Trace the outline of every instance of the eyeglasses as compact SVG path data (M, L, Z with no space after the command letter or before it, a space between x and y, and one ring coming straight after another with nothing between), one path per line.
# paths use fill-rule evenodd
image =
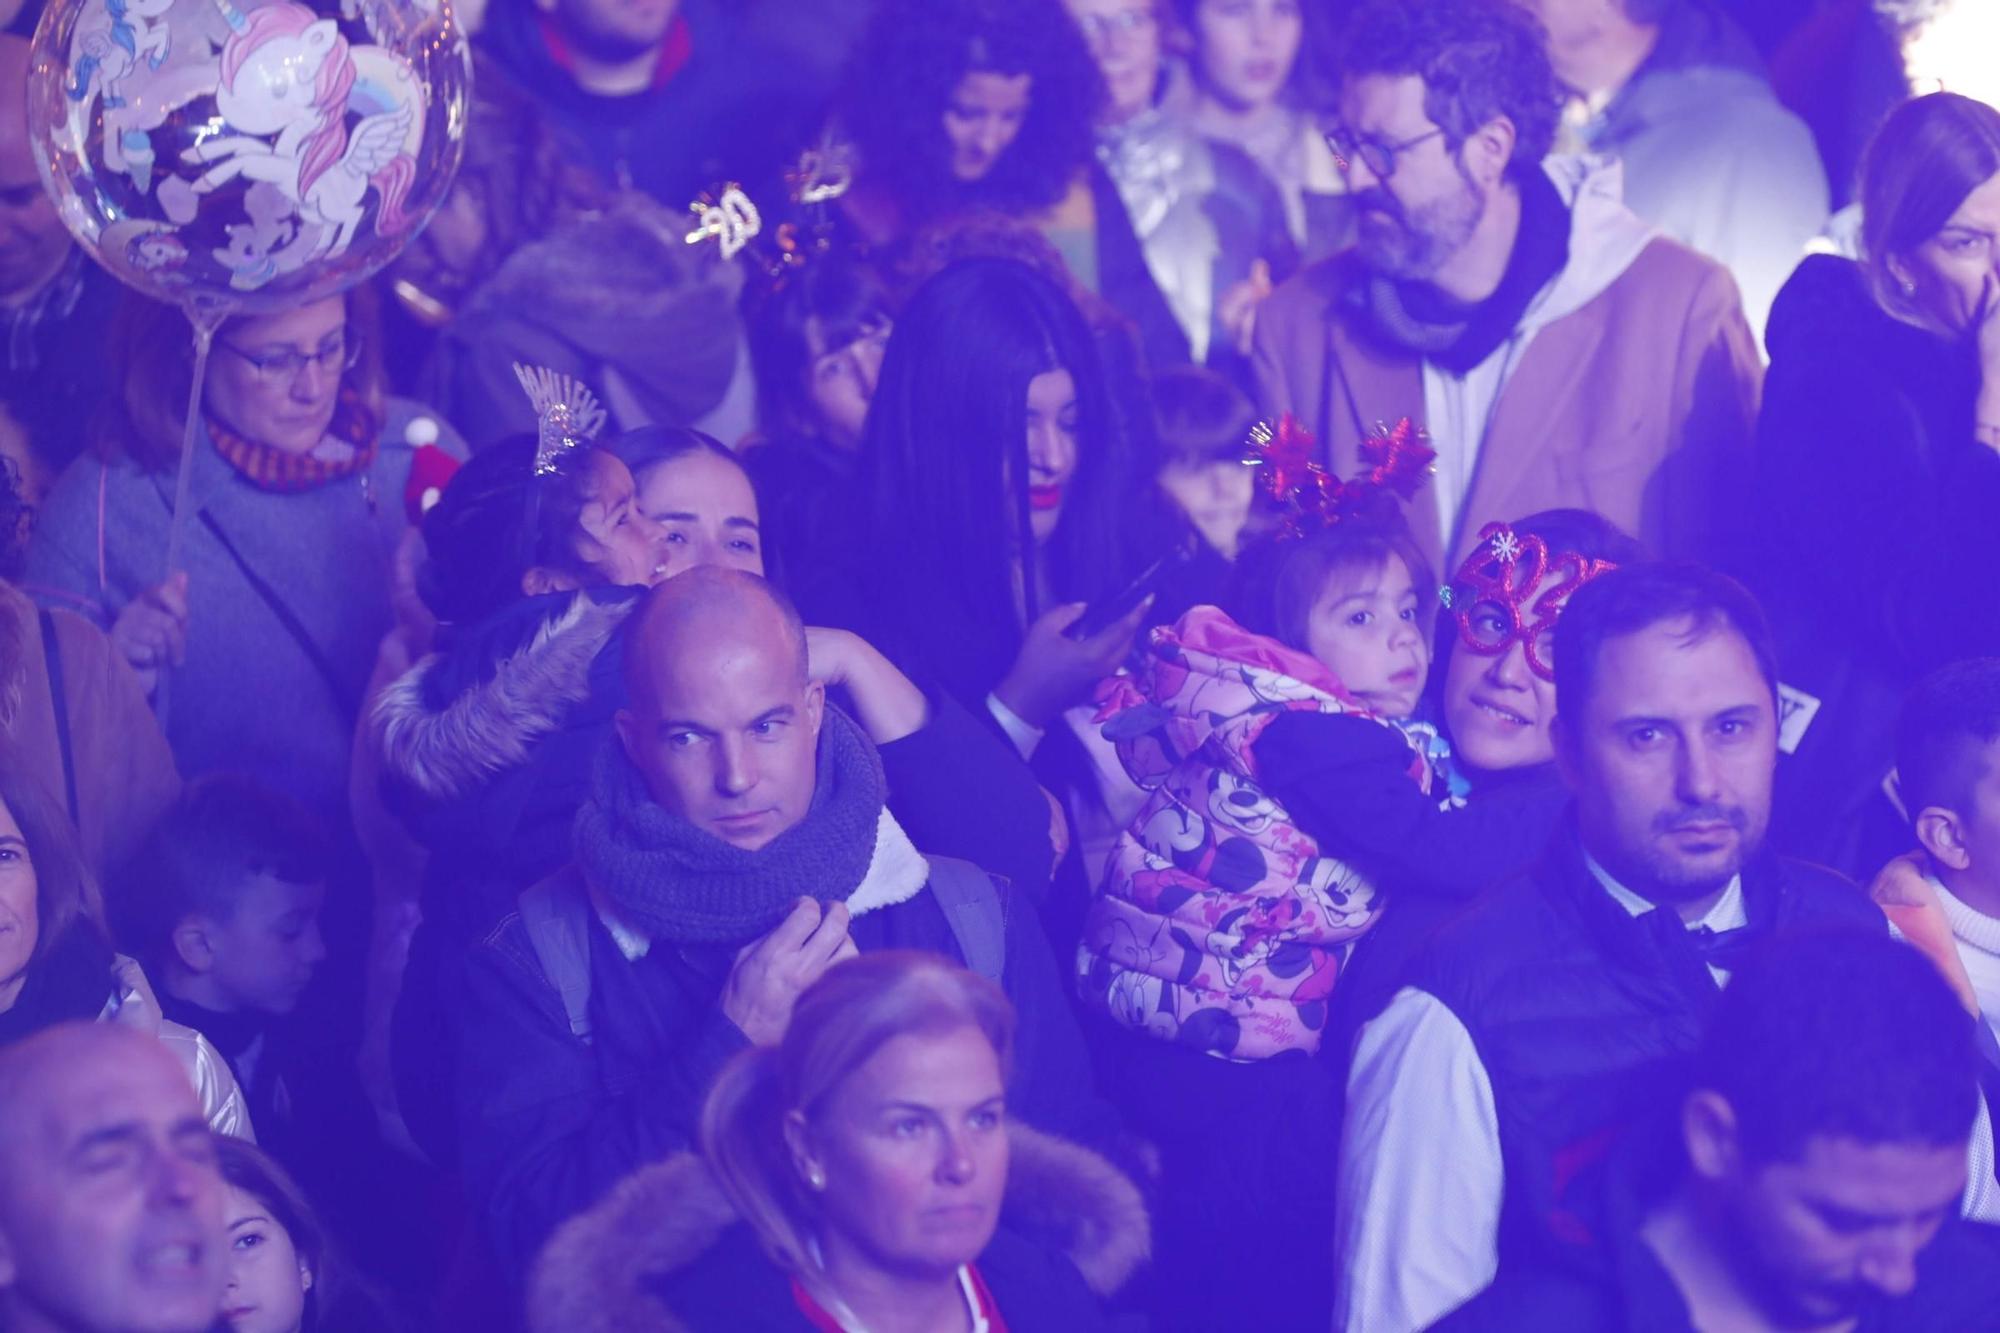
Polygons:
M282 348L271 351L252 353L220 339L217 344L247 362L260 382L270 385L295 383L309 365L317 366L325 375L343 374L354 368L360 357L363 343L358 336L343 331L338 341L313 353L301 352L294 348Z
M1397 170L1397 156L1447 132L1441 127L1403 141L1390 143L1375 138L1357 135L1344 127L1337 126L1324 131L1323 138L1335 157L1338 168L1344 173L1351 172L1353 160L1358 159L1379 180L1389 180Z

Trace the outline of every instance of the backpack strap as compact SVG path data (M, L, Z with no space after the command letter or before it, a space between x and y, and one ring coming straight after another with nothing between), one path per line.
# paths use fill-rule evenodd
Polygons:
M519 894L518 906L523 924L546 979L557 989L572 1034L587 1046L593 1038L588 1009L591 990L589 904L581 894L561 891L560 877L549 877Z
M37 612L61 761L64 794L71 825L80 830L80 810L66 684L55 622L49 610L44 607Z
M942 857L925 857L930 869L929 887L950 925L967 969L997 984L1002 982L1006 959L1006 906L999 887L986 871L967 861Z

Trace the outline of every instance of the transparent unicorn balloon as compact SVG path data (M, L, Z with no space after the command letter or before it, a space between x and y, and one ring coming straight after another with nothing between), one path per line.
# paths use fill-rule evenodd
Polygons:
M30 130L45 180L71 233L114 275L149 295L187 307L253 312L293 307L342 290L388 265L445 197L462 156L471 76L468 46L446 0L66 0L47 9L35 35L29 98Z

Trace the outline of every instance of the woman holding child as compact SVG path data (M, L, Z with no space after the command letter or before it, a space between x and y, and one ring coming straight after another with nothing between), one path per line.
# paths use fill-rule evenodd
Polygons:
M1252 557L1271 577L1270 638L1250 634L1214 608L1199 608L1163 631L1107 700L1104 731L1150 798L1116 845L1077 957L1086 1004L1099 1013L1097 1050L1105 1082L1136 1130L1167 1149L1153 1312L1160 1328L1208 1328L1236 1318L1271 1327L1303 1327L1327 1317L1331 1291L1261 1290L1247 1313L1242 1292L1216 1293L1198 1275L1233 1262L1310 1266L1331 1242L1330 1184L1348 1037L1371 1005L1386 1002L1401 964L1429 926L1480 889L1530 861L1553 831L1562 805L1547 730L1554 709L1548 634L1573 588L1635 552L1631 542L1595 516L1560 510L1491 531L1453 583L1452 611L1438 637L1446 660L1441 713L1476 777L1468 804L1450 745L1415 715L1431 673L1429 610L1434 580L1394 509L1363 504ZM1202 1125L1232 1124L1232 1152L1217 1155Z

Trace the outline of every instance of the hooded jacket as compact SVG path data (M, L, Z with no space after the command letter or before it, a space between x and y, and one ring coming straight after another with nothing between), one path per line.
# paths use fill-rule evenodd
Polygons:
M742 270L716 260L712 248L687 245L685 216L630 196L612 212L572 222L514 252L470 298L441 334L426 373L427 395L477 447L536 429L535 412L513 376L514 363L542 366L581 380L601 396L617 432L648 425L697 425L722 403L736 371L743 330L736 306Z
M1432 568L1456 568L1485 524L1559 506L1594 509L1663 555L1711 559L1733 516L1719 497L1738 493L1757 412L1761 362L1733 282L1721 265L1653 232L1622 204L1618 165L1598 160L1554 157L1543 165L1569 212L1568 262L1531 302L1512 335L1470 372L1456 376L1374 333L1364 297L1368 273L1357 251L1349 251L1301 273L1260 306L1253 356L1265 410L1293 412L1317 436L1331 472L1346 477L1362 469L1361 447L1378 424L1408 419L1429 433L1449 474L1425 481L1403 508ZM1451 527L1440 512L1438 487L1451 481Z
M1317 1050L1335 980L1353 944L1375 923L1381 909L1373 883L1316 844L1259 782L1253 745L1274 720L1287 713L1358 714L1367 710L1313 658L1241 629L1214 607L1198 607L1172 627L1156 630L1137 670L1111 681L1098 716L1133 781L1152 792L1112 849L1102 890L1088 911L1078 961L1086 1001L1128 1026L1235 1061ZM1433 774L1422 754L1408 746L1407 776L1427 791Z
M566 1224L543 1250L530 1279L526 1312L530 1333L745 1333L813 1328L792 1300L789 1278L770 1263L701 1158L683 1152L636 1172L600 1205ZM1015 1122L1009 1126L1008 1180L1000 1231L976 1263L1011 1333L1083 1333L1103 1326L1096 1302L1115 1293L1145 1259L1149 1248L1147 1212L1136 1188L1107 1161L1082 1148Z

